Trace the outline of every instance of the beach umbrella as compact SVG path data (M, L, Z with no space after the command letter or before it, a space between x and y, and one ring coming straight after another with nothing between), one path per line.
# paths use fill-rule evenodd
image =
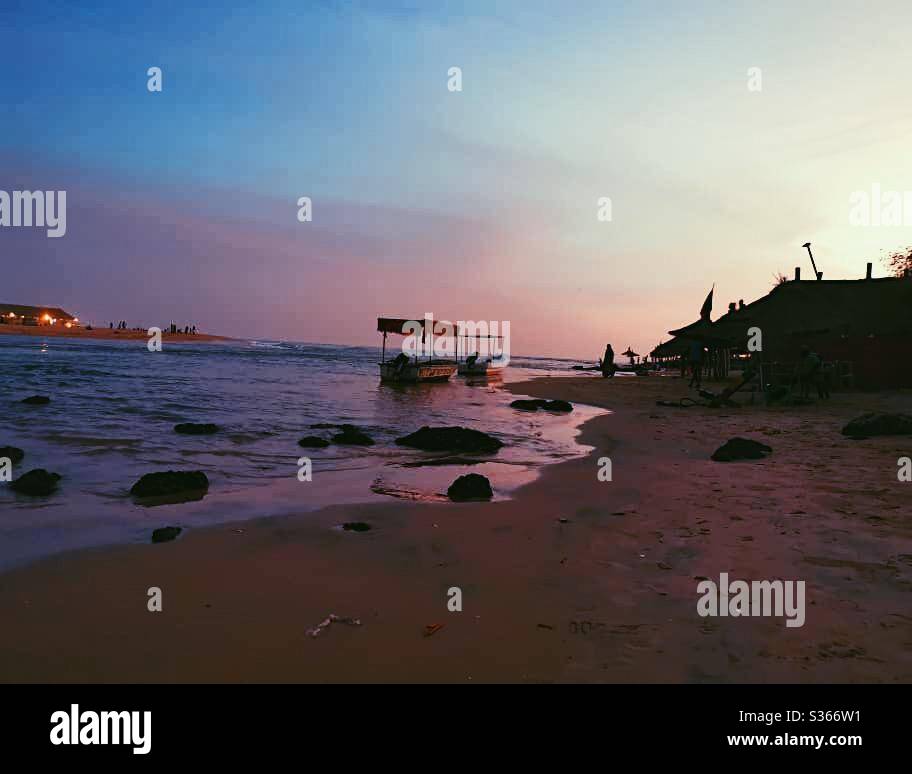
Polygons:
M630 359L630 364L634 366L634 358L640 356L635 352L629 346L627 350L621 355L626 356Z

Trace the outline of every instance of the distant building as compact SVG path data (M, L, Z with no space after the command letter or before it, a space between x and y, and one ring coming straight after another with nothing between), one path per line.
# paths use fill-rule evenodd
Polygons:
M679 337L700 340L716 350L747 353L749 340L759 329L761 350L755 356L765 367L780 364L784 373L794 366L804 345L819 354L824 361L837 364L837 380L865 389L912 387L912 278L870 278L870 265L867 278L858 280L792 280L778 285L766 296L743 306L729 305L729 311L711 323L702 320L669 333Z
M67 327L72 327L80 324L77 318L60 308L9 304L0 303L0 324L39 325L57 325Z

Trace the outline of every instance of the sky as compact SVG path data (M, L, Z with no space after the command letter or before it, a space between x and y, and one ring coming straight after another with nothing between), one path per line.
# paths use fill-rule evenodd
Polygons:
M776 273L813 275L802 243L810 241L824 278L862 278L867 260L883 275L883 255L912 243L912 211L903 225L856 225L850 220L851 197L857 191L912 191L911 6L907 1L858 2L566 2L471 0L452 2L353 0L199 4L171 3L6 2L0 5L0 190L67 190L67 234L54 240L37 228L0 227L0 302L61 306L85 320L148 326L174 321L229 336L375 345L377 316L510 322L512 352L596 359L607 344L646 353L672 330L695 320L708 290L715 285L714 318L732 301L757 299L772 287ZM299 222L297 200L306 195L313 201L312 222ZM162 91L148 91L148 68L162 68ZM452 67L461 68L462 91L450 91ZM599 219L601 197L611 200L611 221Z

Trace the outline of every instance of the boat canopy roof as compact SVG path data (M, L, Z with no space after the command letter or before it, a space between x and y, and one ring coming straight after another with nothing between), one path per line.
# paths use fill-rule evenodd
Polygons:
M386 318L380 317L377 322L377 332L392 333L402 335L406 335L403 328L409 323L418 323L419 326L423 327L423 318Z
M415 329L416 324L423 332L426 322L430 322L431 332L435 335L450 335L465 336L478 339L503 339L504 335L490 334L482 334L475 330L461 330L457 324L442 320L426 320L422 317L406 318L389 318L379 317L377 321L377 331L383 333L389 333L401 335L410 335Z

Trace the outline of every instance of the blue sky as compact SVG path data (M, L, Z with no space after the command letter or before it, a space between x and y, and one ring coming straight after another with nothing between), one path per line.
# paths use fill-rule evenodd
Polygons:
M883 2L874 9L853 3L584 2L559 7L546 2L269 2L246 4L5 3L0 13L0 47L5 53L0 89L6 119L0 140L1 188L67 187L71 212L67 238L55 241L5 228L0 234L3 261L17 255L1 300L60 304L95 320L131 318L143 325L177 317L228 334L356 343L373 342L373 318L382 315L511 320L515 351L596 357L606 342L643 351L695 316L710 284L717 285L717 313L727 301L765 294L776 272L807 263L800 245L810 239L826 277L863 276L865 262L912 241L909 227L859 229L848 226L848 196L859 188L912 189L909 31L912 14L907 3ZM295 201L304 194L314 199L314 223L297 224ZM153 65L164 70L163 92L148 93L146 70ZM462 67L463 92L447 91L447 70ZM613 222L597 221L597 199L612 198ZM748 67L762 68L763 91L746 88Z

